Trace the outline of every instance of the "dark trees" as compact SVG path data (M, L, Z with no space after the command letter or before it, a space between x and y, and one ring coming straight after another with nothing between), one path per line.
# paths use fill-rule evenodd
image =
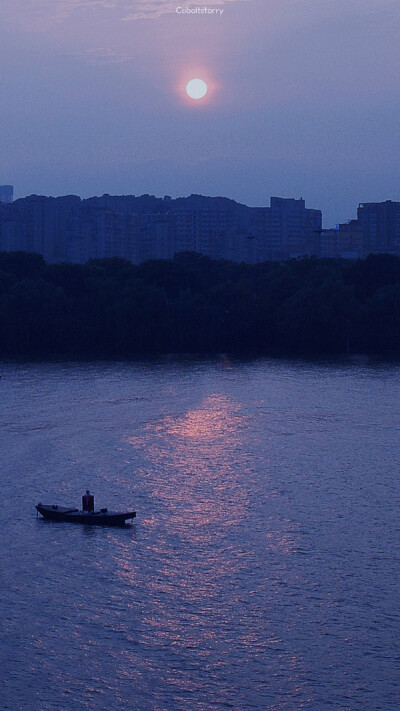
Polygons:
M349 352L400 353L400 260L390 255L371 255L364 261L301 259L251 265L212 260L197 254L180 254L170 261L152 261L136 266L122 259L92 260L84 265L61 264L46 265L41 256L22 253L0 253L0 357L91 357L123 358L175 352L209 353L222 352L257 355L270 354L337 354Z

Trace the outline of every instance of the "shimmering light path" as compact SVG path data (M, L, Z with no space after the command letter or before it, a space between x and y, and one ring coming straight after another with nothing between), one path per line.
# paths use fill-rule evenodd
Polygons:
M5 574L0 604L2 649L0 707L6 711L96 710L187 711L234 710L311 711L397 711L399 642L397 609L399 562L399 457L397 445L400 408L400 368L387 366L264 362L235 364L225 362L71 365L3 365L0 392L4 413L1 426L2 452L1 564ZM133 504L139 515L133 527L119 530L48 523L36 519L33 506L37 501L76 504L87 486L95 491L97 504L115 508Z

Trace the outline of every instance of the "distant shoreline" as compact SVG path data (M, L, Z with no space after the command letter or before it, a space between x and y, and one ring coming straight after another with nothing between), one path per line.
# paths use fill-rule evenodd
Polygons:
M36 364L63 365L81 365L94 366L102 364L131 365L130 364L158 365L162 366L170 364L212 363L224 369L248 362L253 363L259 361L271 361L271 363L290 362L319 365L358 365L373 366L381 364L387 364L400 365L400 353L395 354L375 353L355 353L348 355L327 354L321 355L276 353L257 354L251 353L235 354L203 353L145 354L133 356L129 358L107 357L96 357L74 356L61 354L50 357L46 354L20 357L0 357L0 365L32 365ZM2 376L0 371L0 380Z

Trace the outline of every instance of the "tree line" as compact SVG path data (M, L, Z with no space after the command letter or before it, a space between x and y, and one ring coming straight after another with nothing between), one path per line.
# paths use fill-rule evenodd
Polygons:
M180 253L172 260L156 260L136 265L119 258L92 260L85 264L46 264L40 255L21 252L0 254L0 358L125 358L172 353L226 353L234 355L334 355L349 353L367 353L395 355L400 354L400 258L386 254L369 255L364 261L305 258L251 265L212 260L196 253Z

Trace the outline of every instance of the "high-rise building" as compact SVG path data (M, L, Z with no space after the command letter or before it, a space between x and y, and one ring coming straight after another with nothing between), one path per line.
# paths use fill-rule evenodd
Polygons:
M175 217L175 253L181 251L195 251L215 259L230 259L236 261L245 261L249 250L248 240L251 208L224 197L208 197L200 195L192 195L187 198L179 198L174 201L170 201L169 213Z
M361 203L358 208L357 213L357 219L363 229L365 254L377 252L383 252L400 254L400 202L388 201L378 203Z
M339 224L334 228L321 231L320 242L319 256L323 258L339 258L356 259L365 257L364 236L362 226L359 221L355 219L343 224Z
M322 225L322 214L320 210L309 209L305 208L305 202L302 198L298 199L289 199L277 197L271 197L270 204L270 209L267 222L267 241L271 241L273 248L279 252L281 257L288 257L313 254L316 250L317 237Z
M130 260L135 263L139 263L150 260L159 259L172 259L175 253L175 244L174 240L175 230L175 217L168 214L153 213L140 216L139 221L139 232L133 237L132 244L136 250L134 257Z
M305 207L305 202L302 198L298 199L271 197L270 202L270 207L256 208L251 208L250 232L254 239L255 261L259 262L267 260L272 260L305 255L318 254L318 239L322 224L322 214L320 210L309 209Z
M13 186L9 185L0 185L0 203L9 203L13 202Z
M253 208L227 198L192 195L186 198L157 198L151 195L133 196L117 196L105 195L82 200L78 196L50 197L34 195L0 206L0 250L22 250L42 254L47 263L63 262L84 263L90 258L123 257L137 264L150 259L171 259L177 252L194 251L215 259L227 259L238 262L255 263L294 256L315 254L321 227L321 211L306 209L304 199L271 198L270 207Z
M33 195L16 201L11 204L2 204L0 223L0 249L8 251L20 250L42 254L47 262L52 263L64 261L68 259L66 244L66 224L68 215L72 207L80 202L80 198L73 196L55 198Z

